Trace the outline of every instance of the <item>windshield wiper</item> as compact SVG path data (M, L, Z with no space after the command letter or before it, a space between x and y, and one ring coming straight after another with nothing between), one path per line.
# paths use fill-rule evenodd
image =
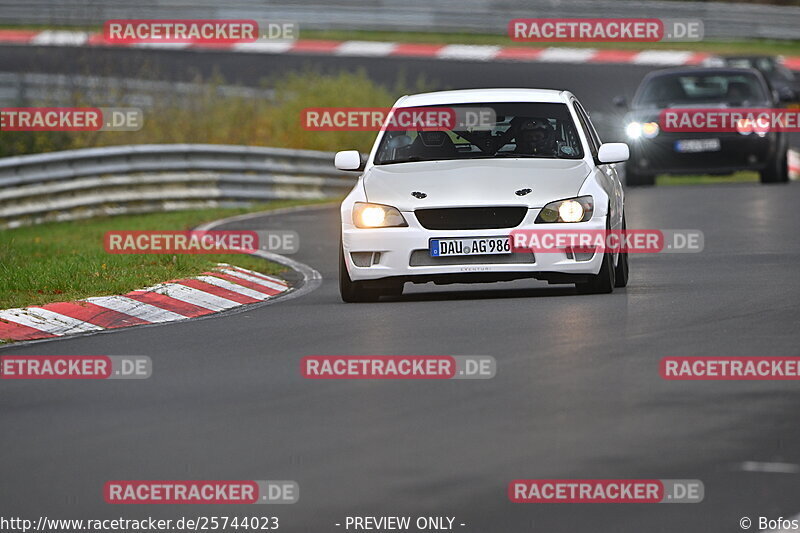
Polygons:
M393 164L409 162L417 162L423 160L418 156L409 156L411 157L381 161L376 164L380 165Z
M502 153L488 154L481 154L472 156L465 159L482 159L493 158L514 157L533 157L529 155L519 154L515 154L508 152L500 152Z
M511 152L499 152L494 155L489 157L502 158L506 157L511 158L552 158L556 157L555 154L551 155L522 154Z

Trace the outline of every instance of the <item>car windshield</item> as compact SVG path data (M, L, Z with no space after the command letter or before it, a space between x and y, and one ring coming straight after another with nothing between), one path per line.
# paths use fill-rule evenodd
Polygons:
M453 129L428 130L422 131L393 129L384 133L376 153L375 164L379 165L423 161L493 158L549 158L582 159L583 151L576 129L566 104L556 103L492 103L488 104L448 105L435 107L452 109L460 115L459 111L491 110L491 123L470 127L454 125Z
M774 59L770 57L764 57L746 58L732 57L727 60L728 66L739 68L754 68L758 70L770 80L780 80L793 81L794 77L793 73Z
M715 73L713 74L685 74L663 75L652 78L637 96L633 103L634 107L669 107L711 104L725 104L733 106L751 106L768 105L768 95L756 76L745 73Z

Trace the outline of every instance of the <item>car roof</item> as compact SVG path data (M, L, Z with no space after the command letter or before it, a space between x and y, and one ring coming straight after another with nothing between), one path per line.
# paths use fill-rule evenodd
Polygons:
M728 60L768 60L774 62L778 62L778 58L774 56L766 55L722 55L721 58Z
M568 91L545 89L504 88L495 88L491 89L471 89L433 92L403 96L396 102L395 107L406 107L457 104L470 104L512 102L559 103L566 103L571 95Z
M756 69L752 68L726 67L678 67L676 68L664 69L651 72L646 75L640 84L632 101L632 108L638 108L638 102L646 84L659 77L667 75L704 75L727 74L747 74L755 77L763 87L769 92L769 83L764 75Z
M658 77L665 75L703 75L726 74L747 74L759 76L758 71L752 68L734 67L679 67L677 68L663 69L648 73L646 79Z

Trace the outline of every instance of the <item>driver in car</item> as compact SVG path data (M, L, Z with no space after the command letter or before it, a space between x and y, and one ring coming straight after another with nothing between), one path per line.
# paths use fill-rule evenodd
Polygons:
M519 127L516 139L516 146L514 153L530 155L550 156L551 157L555 155L556 147L555 130L547 119L532 118L525 119Z

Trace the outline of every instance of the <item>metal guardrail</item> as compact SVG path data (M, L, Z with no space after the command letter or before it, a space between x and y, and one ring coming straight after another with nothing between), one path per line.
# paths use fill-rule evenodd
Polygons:
M278 199L319 199L342 196L356 183L354 174L337 171L333 165L333 153L248 146L189 144L166 144L162 145L133 145L86 149L12 157L0 159L0 229L52 221L71 220L101 215L151 212L203 207L236 206Z
M340 29L504 33L510 18L535 17L559 18L624 16L628 18L649 17L666 19L694 18L704 20L706 38L747 38L800 39L800 7L728 2L636 0L407 0L397 3L384 0L230 0L223 2L216 0L141 0L133 3L128 0L66 0L58 2L50 0L0 0L0 24L98 25L109 19L245 18L269 21L298 22L301 29Z
M203 97L235 98L269 100L274 99L275 89L234 85L218 85L195 82L165 81L157 81L145 79L63 74L0 72L0 105L5 106L41 105L66 106L76 105L76 92L83 100L92 102L95 107L151 107L158 102L168 101L175 107L192 105Z

